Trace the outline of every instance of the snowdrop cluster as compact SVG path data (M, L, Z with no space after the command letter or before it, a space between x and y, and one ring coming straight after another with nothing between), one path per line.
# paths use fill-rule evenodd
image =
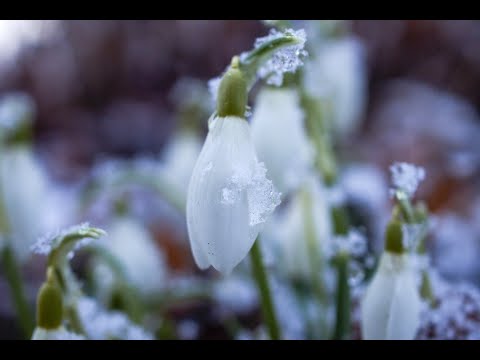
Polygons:
M225 336L234 339L331 339L400 340L423 339L479 339L479 291L471 284L451 284L440 276L451 279L464 278L476 272L476 228L460 217L449 213L431 215L427 204L414 195L428 174L424 168L407 162L396 162L386 169L359 161L360 153L347 157L341 147L354 139L363 117L367 98L366 47L348 32L346 21L293 22L285 20L264 20L270 33L256 39L250 50L234 55L226 69L208 82L185 77L175 85L169 96L176 110L176 127L158 154L140 154L130 159L107 159L96 163L68 194L54 200L52 186L30 143L31 127L35 112L34 102L22 93L0 98L0 260L8 273L12 298L26 338L34 340L115 340L192 339ZM37 293L35 320L25 310L33 300L22 292L21 267L32 253L45 258L45 277ZM180 218L178 224L167 221L139 193L148 198L158 198ZM52 231L52 226L76 220L81 224ZM57 210L56 221L48 220L46 206ZM145 201L142 215L135 210L136 201ZM108 209L99 215L92 210L104 206ZM390 172L391 188L384 176ZM77 206L62 207L67 200ZM83 222L88 215L93 221Z

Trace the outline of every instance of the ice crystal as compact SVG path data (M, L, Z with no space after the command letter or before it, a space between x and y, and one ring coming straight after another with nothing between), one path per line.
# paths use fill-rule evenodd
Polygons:
M403 162L393 164L390 168L391 176L394 187L392 190L392 195L399 191L403 192L407 197L411 198L417 189L421 181L425 180L425 172L424 168L415 166L415 165Z

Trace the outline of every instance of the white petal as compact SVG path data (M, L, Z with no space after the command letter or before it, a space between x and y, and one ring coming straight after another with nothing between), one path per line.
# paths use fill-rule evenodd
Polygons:
M409 263L408 255L401 256L384 253L381 258L379 267L372 281L367 290L362 303L362 334L364 339L369 340L402 339L413 339L417 330L419 322L420 301L412 267Z
M362 333L363 339L370 340L384 340L386 337L386 328L388 323L392 294L395 287L395 279L391 276L378 271L375 275L367 289L366 293L362 302L361 314L362 316Z
M277 89L265 88L259 93L252 118L252 136L259 159L265 163L269 175L278 189L285 194L289 191L294 190L304 179L313 163L313 149L306 134L304 126L304 115L299 103L298 95L294 89Z
M419 327L420 321L421 300L417 290L415 279L415 273L411 270L407 270L399 276L396 282L396 286L393 295L393 299L390 310L390 316L387 328L387 339L396 340L410 340L414 338Z
M257 161L251 138L249 126L244 119L233 117L215 119L211 128L192 174L189 187L187 203L187 222L190 239L195 260L200 268L205 268L210 264L221 272L228 273L246 256L259 232L261 224L278 203L273 204L263 195L269 183L265 176L265 171Z

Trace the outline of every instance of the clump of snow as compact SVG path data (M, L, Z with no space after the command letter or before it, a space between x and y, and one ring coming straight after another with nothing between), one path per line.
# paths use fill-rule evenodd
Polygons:
M399 162L394 164L390 168L391 176L394 187L391 191L393 195L398 191L404 192L406 196L410 198L413 196L419 185L421 181L425 180L425 172L424 168L415 166L415 165L403 162Z
M252 172L248 171L243 171L239 168L235 170L226 187L222 189L222 196L221 203L227 206L233 205L246 190L249 210L250 227L254 230L266 221L268 217L280 203L281 194L277 192L271 180L266 177L266 170L264 164L257 161Z

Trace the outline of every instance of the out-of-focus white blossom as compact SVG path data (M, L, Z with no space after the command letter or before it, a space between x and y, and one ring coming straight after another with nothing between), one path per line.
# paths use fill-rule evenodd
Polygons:
M128 281L145 295L151 294L159 291L165 283L166 273L166 261L162 252L155 244L154 240L144 226L134 219L126 217L121 217L114 220L108 231L109 235L104 243L112 254L117 258L124 267ZM106 275L107 271L101 271L99 274L106 277L100 281L104 286L108 284L108 279L113 280L112 276Z
M351 133L358 127L366 101L366 90L367 83L364 47L356 38L348 37L339 39L326 40L317 51L316 56L305 64L304 80L306 90L314 97L324 100L332 106L333 118L333 128L338 134L343 135Z
M20 145L7 149L2 149L0 156L0 189L9 229L11 243L16 254L20 261L25 261L30 253L30 246L45 229L42 219L47 205L48 188L47 177L33 153L29 147Z
M318 252L318 256L323 256L330 247L332 232L329 203L327 197L326 191L320 181L311 175L299 191L295 194L282 213L272 218L266 229L265 239L272 243L273 249L279 254L281 261L275 265L280 269L294 276L309 277L312 273L310 253L315 248ZM313 240L315 244L308 244Z
M167 145L161 157L159 166L161 179L166 185L170 191L174 192L173 196L179 199L179 203L186 204L187 192L189 181L196 161L200 152L202 145L201 141L195 133L190 131L181 131L174 136Z
M314 152L305 130L304 123L304 115L299 103L298 93L293 89L279 88L264 88L258 96L251 121L252 134L253 140L259 159L265 163L269 176L280 191L284 194L296 189L305 179L313 165Z

